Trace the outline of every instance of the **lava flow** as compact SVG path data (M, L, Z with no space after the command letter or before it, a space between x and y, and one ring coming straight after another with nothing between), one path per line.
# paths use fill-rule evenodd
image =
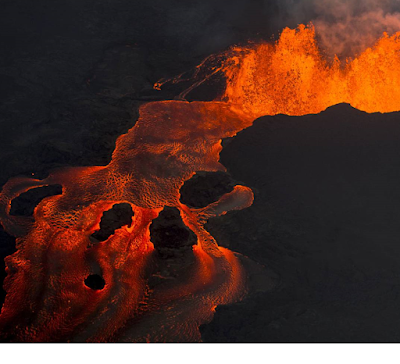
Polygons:
M208 217L220 215L229 210L244 208L252 204L253 194L249 188L239 186L216 202L202 209L192 209L179 203L179 188L197 171L211 171L224 170L218 161L222 138L231 136L245 124L225 103L178 102L167 101L147 104L141 107L139 121L129 132L118 139L111 163L107 167L72 168L54 172L44 180L17 178L10 180L3 188L1 196L1 221L6 230L17 237L17 252L6 259L8 275L5 282L7 294L0 318L1 333L9 341L98 341L200 341L198 326L212 318L213 310L217 305L230 302L242 296L245 284L244 273L236 258L230 251L219 248L215 241L203 227ZM178 207L186 225L196 233L198 242L194 249L195 263L181 276L151 289L146 284L152 272L153 245L150 241L149 226L165 205ZM90 237L99 227L101 215L113 205L122 202L131 204L134 214L131 226L119 229L105 241L95 245L91 244ZM9 215L11 200L29 189L52 184L62 184L62 195L45 198L36 208L33 219ZM101 274L106 284L103 289L95 291L85 286L84 281L90 274Z
M7 276L4 285L7 295L0 317L1 336L8 341L36 342L61 341L93 342L200 341L199 325L211 320L216 306L239 300L246 292L246 276L236 256L228 250L221 248L203 227L208 218L250 206L254 200L252 190L240 185L216 202L202 209L194 209L180 203L180 187L198 171L217 171L225 168L218 162L222 138L232 137L259 116L279 114L300 115L319 112L337 103L347 102L366 112L388 112L400 109L400 33L393 36L384 35L375 46L342 66L337 59L330 64L319 52L313 27L300 26L297 30L285 29L277 43L233 48L223 55L220 67L214 68L211 73L223 72L227 82L225 92L219 101L205 102L165 101L147 103L140 108L140 118L128 133L118 138L111 162L106 167L80 167L54 171L47 179L14 178L7 182L0 195L0 220L6 231L17 237L17 252L6 258ZM197 235L197 245L193 246L194 263L179 276L154 287L149 284L156 252L150 238L149 226L165 205L179 208L184 224ZM102 213L118 203L130 204L134 214L131 225L117 229L108 239L93 245L89 237L98 229ZM46 198L36 207L33 218L10 215L11 201L24 192L33 188L59 183L63 188L63 194ZM92 274L102 275L105 287L95 291L85 285L85 279Z

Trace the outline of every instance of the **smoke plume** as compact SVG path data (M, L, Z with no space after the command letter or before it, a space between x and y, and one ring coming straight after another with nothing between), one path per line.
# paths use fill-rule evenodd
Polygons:
M400 2L396 0L286 0L280 3L281 10L284 15L279 21L295 26L299 23L311 22L315 25L322 47L328 55L336 54L340 57L350 57L358 54L366 48L372 46L382 35L384 31L390 35L400 31Z

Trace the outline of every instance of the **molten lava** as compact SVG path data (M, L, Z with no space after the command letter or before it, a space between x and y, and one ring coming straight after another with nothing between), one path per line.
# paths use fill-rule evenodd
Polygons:
M343 66L336 57L331 63L325 60L318 47L314 27L301 25L298 29L284 29L279 40L274 44L260 44L252 46L232 49L222 67L227 77L227 84L224 99L254 118L266 115L286 114L291 115L301 115L318 113L331 106L341 103L349 103L354 107L367 112L391 112L400 110L400 32L390 37L386 33L373 47L366 50L360 55Z
M297 30L285 29L276 44L261 44L245 47L236 47L220 57L220 66L211 69L211 74L222 72L226 77L226 90L220 101L204 102L168 101L147 103L140 108L140 117L135 126L118 139L111 161L107 166L71 168L55 171L47 179L13 178L5 185L0 195L0 219L4 228L17 238L17 252L6 258L7 277L4 285L7 295L0 317L1 334L6 341L92 341L96 342L193 341L200 341L199 325L211 320L216 306L236 301L245 294L245 274L236 256L228 250L221 248L203 227L208 218L251 206L254 194L248 187L240 186L205 208L193 209L180 203L180 187L198 171L217 171L225 168L218 162L222 138L232 137L259 116L279 114L300 115L319 112L343 101L368 112L388 112L400 109L400 33L393 36L384 35L375 46L342 66L336 58L331 64L319 52L313 27L300 26ZM152 288L148 283L155 257L153 245L150 240L149 226L165 205L179 208L184 224L196 234L198 241L192 250L196 261L177 278ZM98 230L102 213L118 203L130 203L134 214L131 225L116 230L106 241L93 245L89 237ZM10 215L11 201L22 193L33 188L57 183L63 186L62 194L46 198L36 207L33 218ZM105 288L93 290L84 284L87 276L100 276L104 279Z
M10 180L4 187L0 197L2 226L18 238L16 253L6 259L8 275L5 282L7 294L0 318L1 332L6 339L14 341L112 341L200 341L198 326L212 319L214 307L238 299L243 295L245 284L244 273L235 256L227 250L219 248L215 241L203 227L208 218L250 206L253 200L253 193L248 187L239 186L216 202L202 209L192 209L179 203L181 185L197 171L215 171L225 169L218 162L222 138L233 136L244 124L244 120L231 111L229 105L222 103L180 102L166 101L145 104L140 110L141 115L137 123L129 132L118 139L110 164L105 167L71 168L54 172L44 180L17 178ZM178 207L185 224L197 234L198 244L194 250L195 264L176 279L149 290L147 281L151 273L154 248L150 241L149 226L165 205ZM131 226L118 229L105 241L96 245L91 244L90 237L98 229L102 213L110 209L112 205L125 202L131 204L134 214ZM63 194L44 199L35 210L33 218L9 215L12 199L32 188L58 183L63 185ZM101 274L106 284L102 290L92 290L85 285L85 278L92 274Z

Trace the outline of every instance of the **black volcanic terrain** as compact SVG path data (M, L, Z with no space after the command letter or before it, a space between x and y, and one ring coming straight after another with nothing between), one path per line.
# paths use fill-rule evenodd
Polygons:
M367 341L400 342L400 113L382 114L366 114L347 105L337 105L320 114L301 117L277 116L259 118L251 127L224 141L220 160L230 174L199 174L183 187L182 202L201 208L232 189L233 181L252 188L256 197L251 207L210 220L206 227L221 245L247 257L241 260L252 270L257 262L265 267L263 278L259 273L250 293L241 303L217 307L213 321L201 327L204 342L354 342ZM0 189L9 178L21 175L44 178L50 170L60 167L105 165L110 161L116 138L135 125L140 107L145 102L175 98L182 89L153 90L153 84L161 78L172 77L192 69L208 55L226 50L231 45L261 38L267 40L286 26L297 26L286 22L278 24L266 21L277 18L277 8L271 1L259 0L236 2L225 0L182 1L94 0L5 0L0 7ZM13 208L16 215L31 215L36 204L46 195L60 193L59 186L52 191L36 189L14 200ZM5 276L3 258L15 252L15 239L6 233L0 225L0 284ZM161 236L172 221L180 220L170 211L155 223L152 231ZM213 98L216 88L204 86L190 94L189 100ZM89 276L87 283L94 289L101 289L106 282L99 276ZM159 269L182 258L165 258ZM161 247L161 252L175 253L175 246ZM4 291L0 289L0 307L4 299ZM191 247L190 235L183 245ZM277 284L271 291L271 279Z
M295 117L280 115L257 119L253 126L241 132L234 138L225 140L221 160L233 177L253 189L255 196L254 204L250 208L213 219L206 226L221 245L241 253L273 270L278 276L278 285L273 291L251 295L243 302L227 307L219 307L212 323L201 328L205 342L348 342L373 341L400 342L400 264L400 113L382 114L367 114L344 104L332 107L318 115Z

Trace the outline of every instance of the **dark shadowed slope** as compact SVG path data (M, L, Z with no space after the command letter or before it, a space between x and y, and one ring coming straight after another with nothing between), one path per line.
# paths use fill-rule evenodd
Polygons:
M207 227L220 244L242 253L274 270L280 276L280 283L274 291L250 297L244 302L227 307L218 308L213 322L202 329L204 340L210 342L238 341L255 342L309 342L400 341L400 243L400 114L365 114L346 105L337 105L320 114L301 117L276 116L262 118L232 139L226 140L221 156L221 161L236 180L242 181L255 191L254 205L238 213L233 212L209 222Z

